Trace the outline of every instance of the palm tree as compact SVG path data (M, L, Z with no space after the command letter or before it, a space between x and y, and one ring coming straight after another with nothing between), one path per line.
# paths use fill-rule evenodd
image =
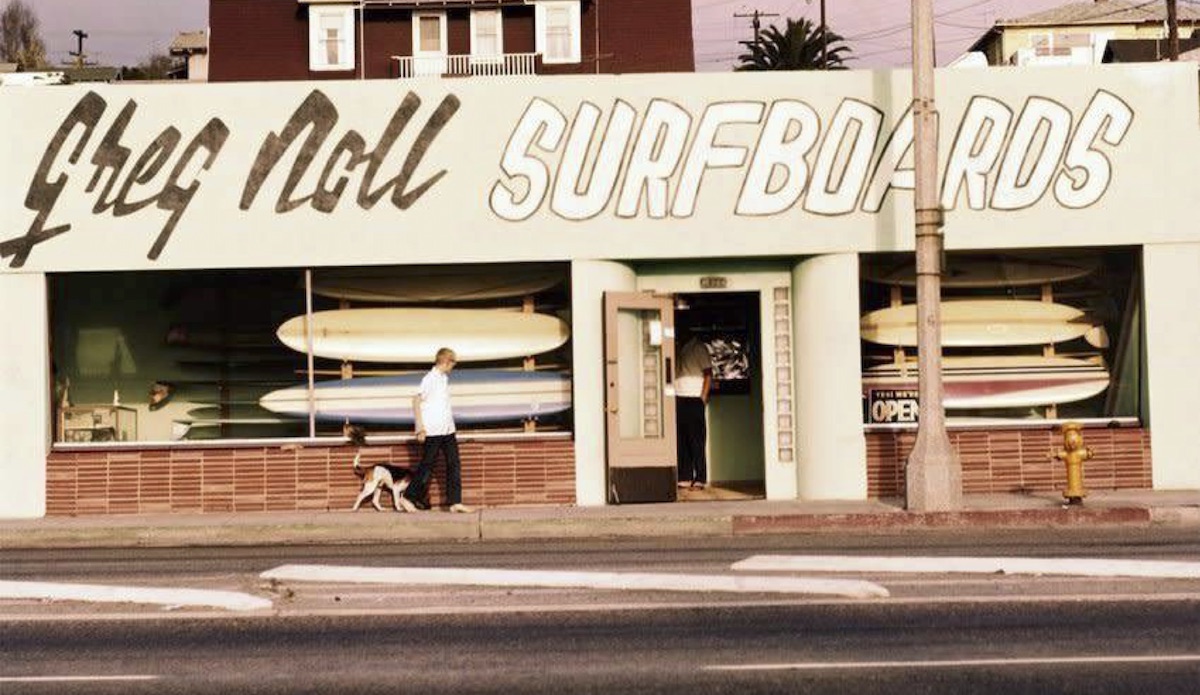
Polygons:
M843 62L850 58L851 49L844 42L845 38L825 28L817 27L808 19L793 20L788 18L786 29L782 32L774 25L760 31L755 41L743 41L749 52L737 57L740 62L735 69L739 71L847 69ZM822 64L822 48L824 42L828 65Z

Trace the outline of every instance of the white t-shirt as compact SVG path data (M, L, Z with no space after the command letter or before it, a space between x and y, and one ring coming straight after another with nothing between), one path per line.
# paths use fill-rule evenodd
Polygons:
M451 407L448 375L433 367L422 379L419 391L422 423L427 436L441 436L455 433L455 428Z
M677 365L675 384L676 397L700 398L703 392L704 372L713 370L711 358L705 345L698 338L691 338L681 348L677 357Z

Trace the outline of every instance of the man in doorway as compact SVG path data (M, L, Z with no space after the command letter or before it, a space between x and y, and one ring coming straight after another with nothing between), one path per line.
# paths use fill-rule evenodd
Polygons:
M713 365L707 347L698 337L692 336L684 343L677 357L677 371L675 380L678 482L680 488L705 488L707 481L706 442L706 406L712 383Z
M434 365L422 380L418 394L413 399L413 408L417 441L423 445L422 458L413 476L413 480L406 493L406 497L420 509L430 509L426 501L428 482L439 452L445 451L447 488L446 493L450 511L456 513L468 513L475 511L461 502L461 466L454 421L450 402L449 375L456 365L456 354L449 348L440 348L436 354Z

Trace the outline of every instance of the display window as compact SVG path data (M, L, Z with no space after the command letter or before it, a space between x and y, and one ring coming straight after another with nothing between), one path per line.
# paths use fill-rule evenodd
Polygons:
M941 328L942 333L944 402L949 425L971 425L1075 419L1140 420L1143 414L1145 378L1141 302L1140 253L1125 249L1060 250L947 253L942 283ZM864 256L861 269L862 396L864 421L872 425L912 425L919 421L915 276L912 253Z
M459 360L451 379L452 406L458 430L520 433L571 429L571 360L568 268L563 264L512 264L508 265L55 274L49 277L55 442L66 443L153 442L341 437L346 423L363 427L371 436L409 435L413 426L413 399L439 348L449 347Z

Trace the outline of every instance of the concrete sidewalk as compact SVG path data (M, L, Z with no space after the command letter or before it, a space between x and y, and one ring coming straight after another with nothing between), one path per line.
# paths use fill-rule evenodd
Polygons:
M1093 492L1084 506L1064 508L1056 493L981 495L966 496L962 512L912 513L903 510L901 500L825 502L724 501L594 507L487 508L471 514L452 514L440 511L406 514L365 509L358 511L56 517L30 520L0 520L0 549L94 547L162 547L320 543L361 544L388 542L522 540L576 538L629 538L811 533L831 531L890 532L906 529L1097 527L1193 526L1200 529L1200 491L1157 492L1139 491Z

